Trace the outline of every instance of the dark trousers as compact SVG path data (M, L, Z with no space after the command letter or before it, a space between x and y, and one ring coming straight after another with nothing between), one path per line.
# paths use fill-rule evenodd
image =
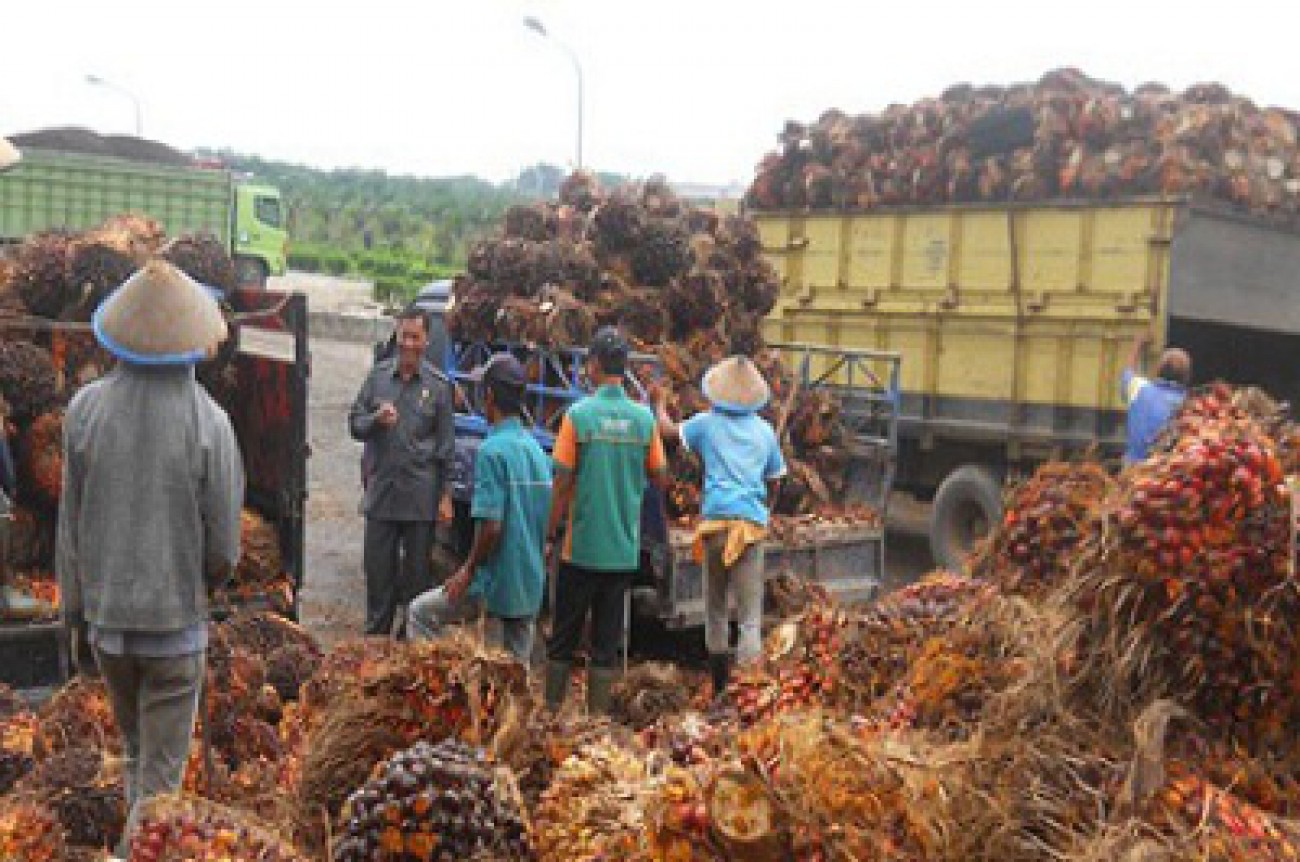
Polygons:
M415 521L393 521L368 518L365 525L363 562L366 578L366 616L365 633L369 635L391 635L397 607L432 587L429 562L434 530L433 522Z
M557 578L551 636L548 642L547 657L551 662L570 663L580 643L589 613L591 621L591 666L609 669L618 667L619 652L624 638L624 597L631 584L634 572L606 572L587 569L562 561Z

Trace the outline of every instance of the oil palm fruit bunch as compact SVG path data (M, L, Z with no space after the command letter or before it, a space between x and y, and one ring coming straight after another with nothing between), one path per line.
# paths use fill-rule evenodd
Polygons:
M1094 533L1099 505L1110 492L1113 482L1101 466L1093 463L1049 463L1039 468L1032 477L1012 491L1005 507L1001 528L994 532L987 547L981 550L973 567L977 574L998 582L1005 592L1036 594L1060 584L1077 560L1079 544Z
M67 261L67 295L59 316L65 320L88 321L96 308L114 290L131 276L137 268L137 261L113 246L96 240L91 234L70 243Z
M0 804L0 859L28 862L62 862L66 858L67 850L62 829L55 813L46 806L30 800L13 800Z
M1217 862L1288 862L1300 858L1300 834L1292 823L1271 816L1229 790L1211 783L1182 764L1171 764L1166 785L1149 802L1148 819L1158 828L1192 843L1188 858L1211 859Z
M120 772L108 762L101 750L82 747L67 749L40 763L22 782L18 790L20 794L40 800L56 814L64 831L66 841L73 846L101 847L115 845L120 838L127 816L124 788Z
M162 251L162 257L172 263L200 284L215 289L228 296L240 285L234 263L224 244L210 232L179 235L166 243Z
M28 238L19 246L14 258L14 269L10 277L12 287L16 289L27 309L33 314L49 318L58 318L73 298L69 290L69 259L74 236L65 231L50 231L36 234Z
M690 235L678 220L655 218L647 221L640 232L639 240L631 254L632 271L637 283L644 286L665 287L675 278L685 273L691 265Z
M509 237L541 242L555 238L557 227L557 218L549 207L542 203L514 204L506 212L504 225L505 235Z
M234 578L236 585L269 585L278 580L283 574L283 564L278 534L273 523L252 509L245 508L241 513L240 521L241 533L241 554Z
M643 839L643 807L639 801L648 777L644 759L605 738L584 746L564 760L534 811L533 818L534 845L539 862L631 858Z
M307 858L268 830L239 813L199 800L189 798L157 797L146 803L145 810L131 839L129 862L232 862L236 860L258 860L262 862L307 862Z
M284 702L297 701L302 686L313 677L321 661L320 652L299 644L287 644L269 653L267 660L267 680Z
M520 810L500 785L500 780L485 753L453 739L433 745L423 741L378 765L370 781L349 796L342 813L342 828L331 857L341 862L420 862L469 859L480 853L492 853L498 858L525 860L533 858Z
M466 282L456 288L456 301L447 316L447 323L450 334L457 339L467 341L491 341L495 339L497 319L502 300L501 294L488 283L480 282Z
M0 341L0 397L10 406L9 418L21 425L50 410L58 401L56 373L51 355L45 348L25 341Z
M494 246L492 253L491 280L501 291L519 296L534 296L540 287L536 280L537 267L535 261L539 245L529 240L512 238L493 240Z
M559 191L559 200L561 204L582 213L588 212L597 205L603 194L597 177L589 172L582 170L577 170L566 178L561 184Z
M20 462L23 478L23 487L42 504L51 507L57 505L61 493L63 460L62 455L62 426L63 416L61 411L51 411L35 418L23 439Z
M664 292L661 302L667 306L670 323L670 336L678 342L698 330L713 329L723 317L728 306L723 279L714 271L697 269L673 280Z
M603 255L620 255L632 252L638 246L646 219L645 214L639 203L625 194L615 192L595 210L592 217L593 229L596 249Z

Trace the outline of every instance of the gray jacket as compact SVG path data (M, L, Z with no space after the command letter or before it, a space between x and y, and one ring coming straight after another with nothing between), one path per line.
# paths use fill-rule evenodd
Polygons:
M102 379L83 388L72 400L64 420L64 479L57 534L56 565L66 621L127 632L172 632L204 622L207 617L207 578L238 563L240 545L240 513L244 492L244 472L238 446L228 417L195 380L192 368L120 365Z
M364 512L367 518L397 521L435 521L437 502L446 478L447 468L455 455L454 406L451 386L444 375L427 362L422 362L418 376L406 382L400 378L396 357L376 362L355 400L349 414L349 428L353 438L366 443L364 473L365 487ZM397 424L391 429L380 426L374 419L381 403L388 401L395 405L399 415Z

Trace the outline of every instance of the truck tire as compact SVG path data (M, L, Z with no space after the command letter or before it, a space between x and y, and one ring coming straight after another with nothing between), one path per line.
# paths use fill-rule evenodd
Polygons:
M944 479L933 501L929 534L931 550L936 565L954 572L963 572L965 558L977 541L988 533L1000 521L1002 510L1002 492L999 477L991 468L978 465L965 465L953 471Z
M249 257L236 257L235 262L236 273L238 282L241 287L254 287L263 289L267 286L268 271L264 262L258 259Z

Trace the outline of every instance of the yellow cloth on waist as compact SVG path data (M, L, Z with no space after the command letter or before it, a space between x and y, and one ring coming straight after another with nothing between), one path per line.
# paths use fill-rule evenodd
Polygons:
M696 562L703 562L705 540L713 536L725 534L725 544L723 552L723 565L728 568L734 565L749 546L763 541L768 535L767 527L742 519L718 519L716 520L703 520L696 526L693 548L693 557Z

